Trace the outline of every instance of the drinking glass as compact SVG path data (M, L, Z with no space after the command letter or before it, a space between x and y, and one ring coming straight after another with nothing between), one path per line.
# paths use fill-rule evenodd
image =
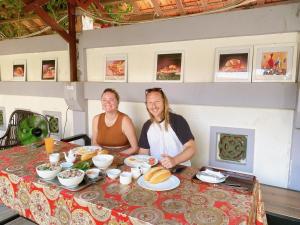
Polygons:
M53 153L54 147L54 139L50 137L48 137L44 139L46 152L49 154Z

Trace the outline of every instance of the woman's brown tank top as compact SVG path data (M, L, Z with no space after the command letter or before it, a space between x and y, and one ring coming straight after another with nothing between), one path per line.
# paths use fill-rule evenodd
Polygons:
M122 123L123 117L127 115L118 111L118 115L117 119L114 124L110 127L106 126L105 119L105 113L100 114L98 122L98 133L97 142L100 146L113 147L130 146L130 144L125 134L123 134L122 129Z

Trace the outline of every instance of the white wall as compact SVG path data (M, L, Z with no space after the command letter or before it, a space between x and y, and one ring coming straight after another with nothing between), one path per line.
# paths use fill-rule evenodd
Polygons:
M91 48L86 50L87 60L87 76L88 81L104 81L105 61L105 56L113 54L127 54L128 58L128 82L150 82L154 81L153 76L155 68L155 56L157 52L184 51L184 82L213 82L213 80L215 49L219 47L225 47L267 45L278 43L298 43L298 33L283 33L281 34L261 35L210 39L187 41L162 43L143 45L124 46L100 48Z
M0 95L0 105L5 107L6 113L6 125L8 124L11 113L16 109L25 109L42 114L44 110L45 111L54 111L61 112L62 118L62 128L63 130L66 118L66 114L67 106L63 98L38 97L28 96L5 95ZM74 134L73 127L73 112L68 110L67 120L67 124L65 130L65 137L67 137Z
M287 187L289 168L292 129L293 111L289 110L261 109L256 108L224 107L201 106L191 105L171 105L173 111L184 116L187 120L195 137L197 146L197 152L192 161L193 166L201 167L208 164L209 160L210 126L232 127L241 128L255 129L254 173L261 182L267 184L282 187ZM121 102L119 107L120 111L124 112L131 117L137 129L138 137L140 133L143 123L149 118L144 103L139 103ZM101 112L99 101L91 99L88 103L88 123L91 124L93 116ZM91 135L91 126L88 133Z
M193 165L199 167L209 164L210 126L216 126L255 129L254 169L254 173L262 183L283 187L287 187L289 174L291 143L293 124L293 118L294 114L293 110L266 109L260 108L224 107L219 107L195 105L172 105L174 111L184 116L188 121L191 127L197 143L197 153L193 159ZM283 34L278 34L222 38L164 43L141 45L95 48L86 49L87 61L87 76L88 81L104 81L105 57L112 54L127 54L128 58L128 82L150 82L154 81L153 77L155 66L155 54L159 52L172 51L184 51L184 82L213 82L215 49L220 47L251 46L291 43L298 43L299 37L299 33L285 33ZM139 135L142 125L148 117L144 104L140 103L121 102L120 106L120 110L128 114L133 120L136 126ZM100 112L100 101L90 100L88 103L88 120L90 125L94 115ZM91 134L91 127L88 132Z
M18 54L8 55L0 55L0 68L1 70L0 75L1 81L13 81L13 64L15 60L26 60L27 72L27 81L41 81L42 63L42 59L57 59L57 81L69 81L70 79L69 55L68 51L51 51L53 52L31 53Z

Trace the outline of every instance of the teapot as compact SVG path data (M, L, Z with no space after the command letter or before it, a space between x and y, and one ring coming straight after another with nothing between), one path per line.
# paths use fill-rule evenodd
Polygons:
M76 156L74 152L73 152L74 151L70 150L67 155L64 151L64 156L66 161L72 163L76 160Z

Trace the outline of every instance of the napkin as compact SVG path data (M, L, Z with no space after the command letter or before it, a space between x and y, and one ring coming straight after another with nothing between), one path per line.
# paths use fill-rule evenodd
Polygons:
M220 179L224 179L225 177L222 173L218 171L217 173L217 171L213 171L209 169L204 170L206 171L201 171L200 174L206 176L207 176L220 180Z

